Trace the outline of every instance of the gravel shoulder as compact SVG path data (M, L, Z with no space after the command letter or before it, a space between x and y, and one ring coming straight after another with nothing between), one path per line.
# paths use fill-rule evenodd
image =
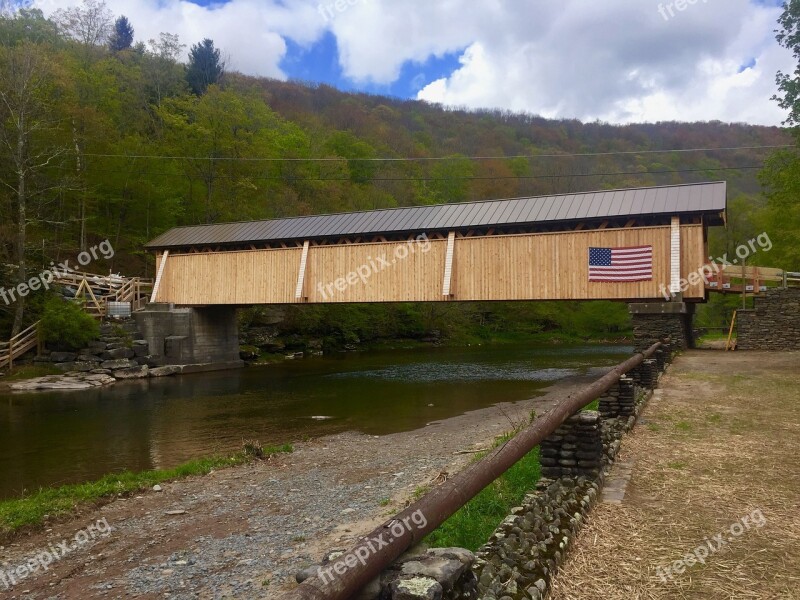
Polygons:
M346 547L400 509L419 487L430 485L444 473L455 473L470 461L470 455L457 453L481 448L529 417L532 410L542 413L574 390L599 376L594 371L590 376L562 381L550 387L545 395L528 401L496 406L437 422L415 431L377 437L352 432L296 444L294 454L272 456L270 460L163 485L163 490L118 500L0 548L0 573L13 570L61 540L72 540L78 532L105 518L112 532L97 537L52 564L9 587L0 578L0 598L59 599L82 598L270 598L293 586L294 572L318 560L326 550Z

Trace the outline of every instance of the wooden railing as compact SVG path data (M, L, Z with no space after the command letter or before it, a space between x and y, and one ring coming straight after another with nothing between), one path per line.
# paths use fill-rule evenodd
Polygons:
M800 273L789 272L781 269L762 267L744 267L740 265L731 265L717 273L709 267L709 271L713 273L708 279L708 289L724 293L736 293L759 294L767 291L772 283L774 287L783 287L783 288L800 286Z
M127 280L115 293L109 296L109 300L117 302L130 302L132 311L135 312L142 309L147 303L154 284L151 280L139 278L133 278Z
M130 278L107 276L81 272L73 272L64 276L60 276L54 280L56 284L65 285L77 288L75 298L84 300L84 310L99 319L108 315L108 302L130 302L132 313L143 309L149 300L149 296L153 286L153 280L138 277Z
M34 349L40 349L41 345L41 341L39 333L39 322L37 322L7 342L0 342L0 368L12 368L15 360Z

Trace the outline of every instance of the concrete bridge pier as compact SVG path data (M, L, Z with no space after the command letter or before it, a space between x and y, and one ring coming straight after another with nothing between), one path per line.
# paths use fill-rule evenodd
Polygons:
M235 308L224 306L189 308L168 304L154 303L147 306L145 310L134 314L139 330L147 341L155 361L163 365L188 365L192 371L204 371L243 367L244 363L239 356L238 322Z
M671 338L671 348L676 349L686 349L694 347L693 322L695 305L691 303L672 301L674 302L634 303L629 305L633 321L635 346L637 351L645 350L655 343L666 337Z

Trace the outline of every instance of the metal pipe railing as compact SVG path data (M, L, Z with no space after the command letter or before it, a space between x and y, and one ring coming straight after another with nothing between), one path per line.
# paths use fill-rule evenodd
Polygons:
M558 429L566 420L609 390L626 373L637 367L653 355L663 345L660 341L644 352L635 355L592 384L566 399L507 442L430 492L375 530L336 562L348 566L338 570L328 569L324 581L315 575L284 596L288 600L346 600L366 586L408 549L418 543L496 479ZM417 526L420 513L424 518L424 525L413 528L396 526L413 521ZM377 539L385 539L391 529L391 542L380 545L373 542Z

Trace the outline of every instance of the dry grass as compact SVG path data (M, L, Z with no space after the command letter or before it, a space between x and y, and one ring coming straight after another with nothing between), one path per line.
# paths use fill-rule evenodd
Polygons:
M663 599L684 598L777 599L800 598L800 464L800 395L797 384L800 354L689 352L676 361L643 416L644 420L624 442L622 460L635 462L633 476L623 505L598 505L553 585L553 600L592 599ZM730 536L730 527L759 508L768 521L761 529L751 528L706 560L665 583L657 573L657 567L667 567L719 533Z

